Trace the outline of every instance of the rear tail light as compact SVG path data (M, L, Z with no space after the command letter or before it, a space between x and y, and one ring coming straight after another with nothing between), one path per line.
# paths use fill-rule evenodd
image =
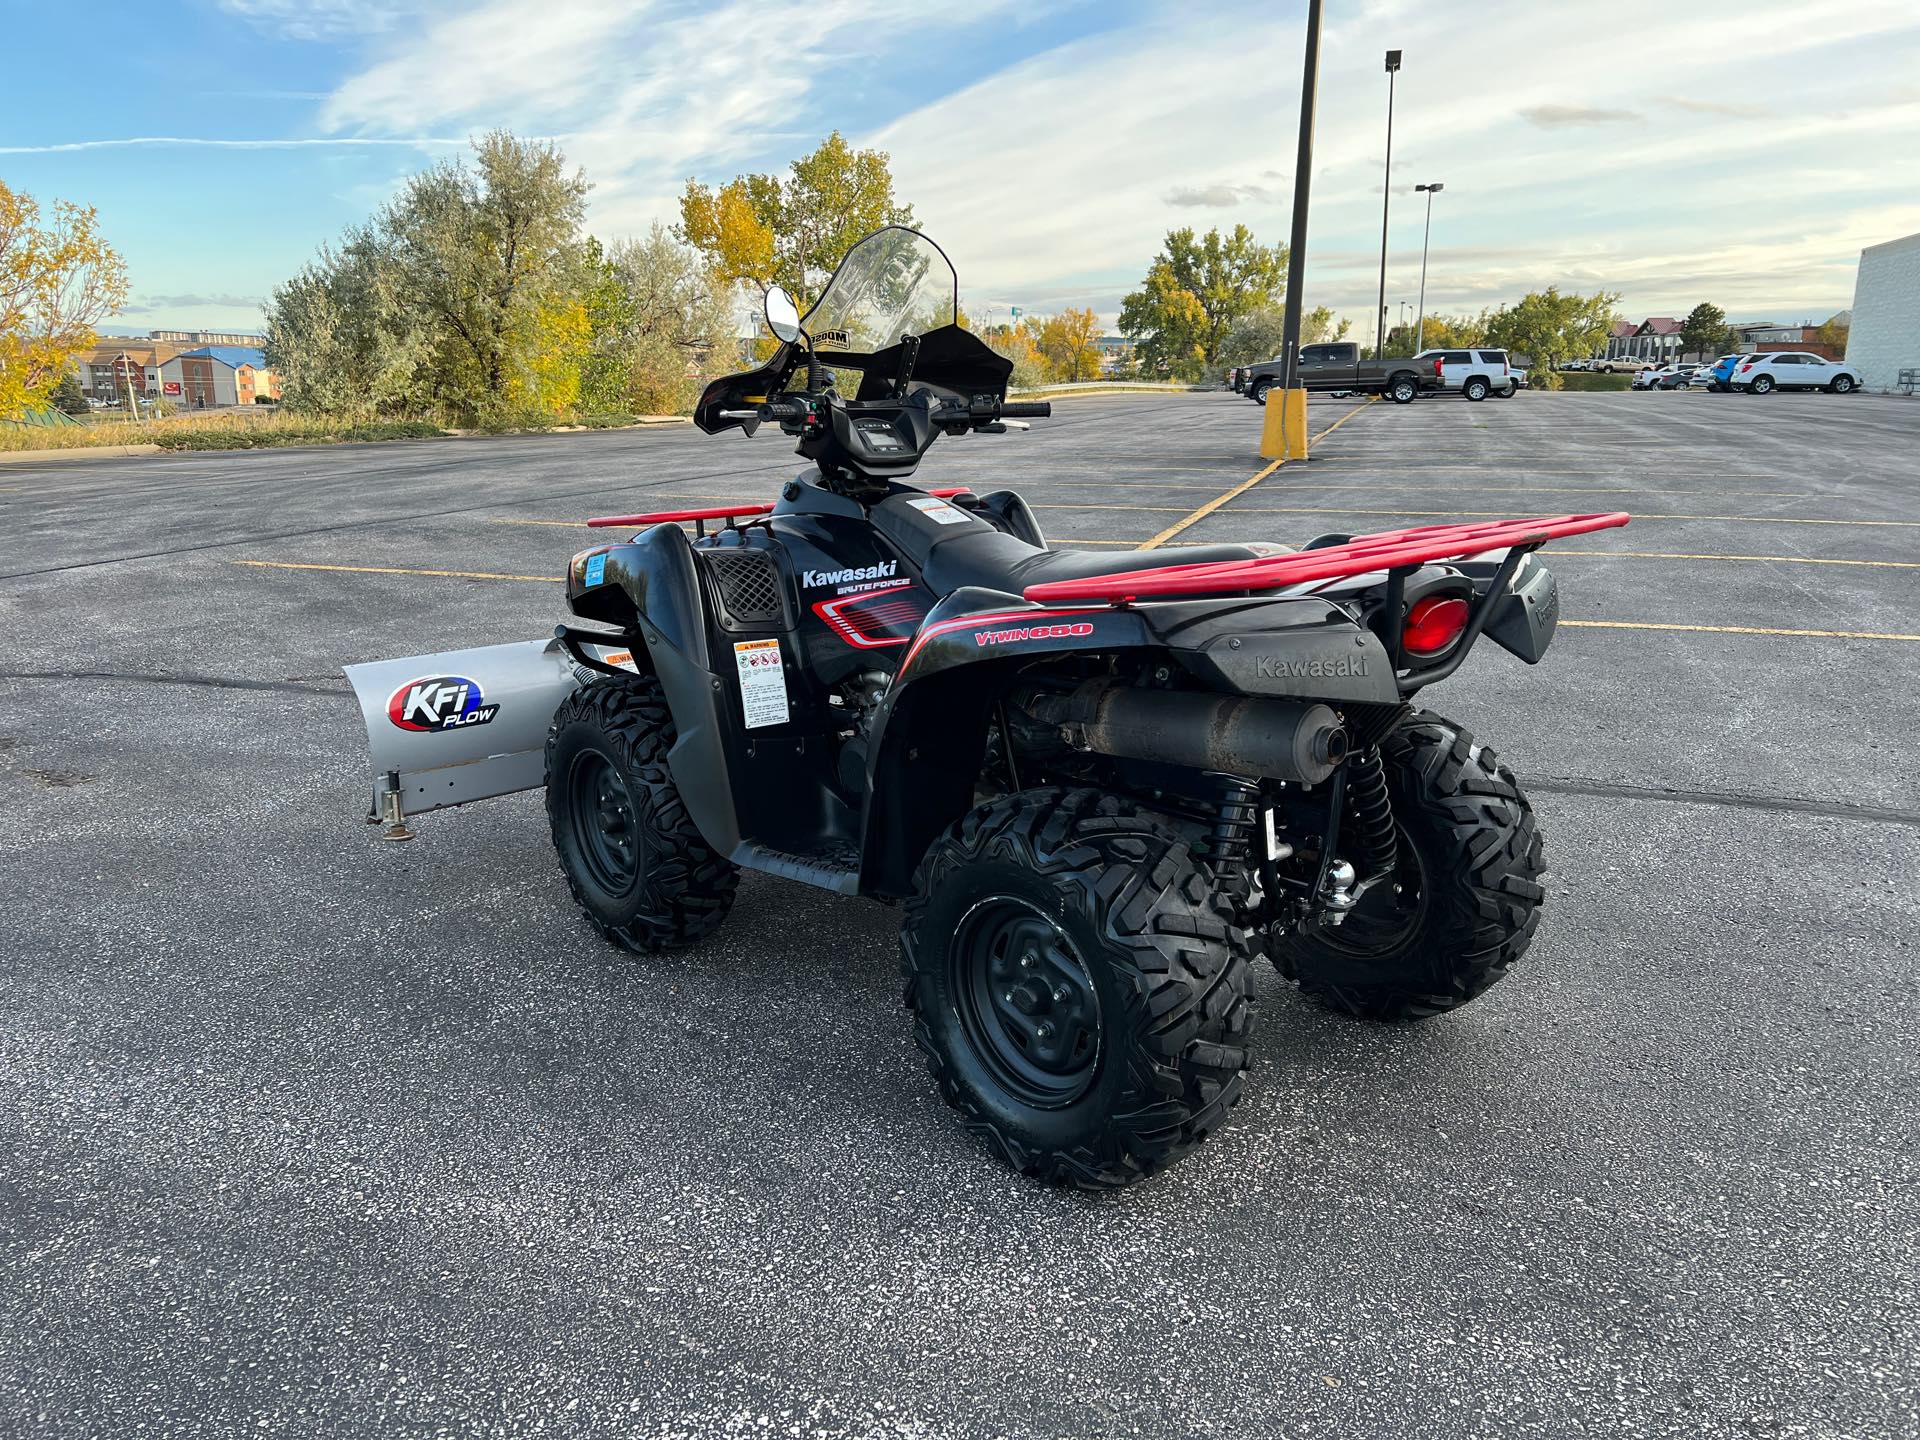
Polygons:
M1453 597L1430 596L1417 601L1408 612L1402 631L1402 649L1409 654L1423 659L1441 655L1458 641L1468 622L1469 608L1465 600Z
M1443 378L1443 359L1436 357L1434 364L1434 375L1437 380Z

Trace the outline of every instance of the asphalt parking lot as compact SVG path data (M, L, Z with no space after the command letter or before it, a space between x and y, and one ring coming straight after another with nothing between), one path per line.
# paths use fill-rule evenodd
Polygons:
M1230 1127L1168 1176L1105 1198L1041 1190L999 1168L947 1117L909 1039L894 965L895 912L750 874L721 936L693 952L643 963L604 947L574 914L532 795L425 818L412 845L381 845L365 823L364 743L341 663L542 635L560 615L556 576L590 513L763 496L800 464L770 435L628 432L0 467L0 1435L139 1436L1893 1436L1920 1433L1920 883L1920 403L1871 397L1594 394L1389 406L1315 400L1316 458L1256 482L1259 410L1218 393L1072 400L1026 435L941 442L918 480L1022 488L1059 543L1130 546L1377 530L1455 517L1630 509L1630 527L1556 544L1563 629L1536 669L1489 646L1427 698L1513 762L1541 812L1552 871L1540 938L1509 980L1467 1009L1417 1028L1370 1027L1316 1011L1264 970L1249 1094Z

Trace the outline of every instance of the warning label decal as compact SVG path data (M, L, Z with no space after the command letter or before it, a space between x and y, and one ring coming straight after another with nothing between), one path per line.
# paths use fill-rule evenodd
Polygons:
M735 642L734 648L746 729L786 723L788 716L788 702L780 644L777 638Z

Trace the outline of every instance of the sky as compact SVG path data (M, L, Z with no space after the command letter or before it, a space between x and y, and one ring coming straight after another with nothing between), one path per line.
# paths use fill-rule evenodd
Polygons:
M1270 244L1289 235L1305 9L1303 0L1248 6L1148 0L977 0L947 9L869 0L189 0L91 13L84 45L61 7L6 0L0 26L13 59L0 94L0 180L38 197L90 203L129 265L132 300L107 330L258 329L266 296L347 225L366 218L412 174L495 126L554 139L592 182L589 228L610 241L674 220L683 183L783 168L833 130L890 152L897 192L956 262L967 309L1091 307L1110 323L1171 228L1246 225ZM1430 313L1477 311L1545 286L1618 291L1627 316L1680 315L1706 299L1738 319L1821 320L1850 304L1860 248L1920 230L1920 5L1908 0L1713 0L1675 7L1612 0L1330 0L1322 46L1305 297L1368 326L1379 281L1383 188L1390 199L1387 300L1394 319L1418 301L1426 198L1411 187L1437 181L1425 291ZM1394 88L1392 182L1384 186L1388 48L1405 54Z

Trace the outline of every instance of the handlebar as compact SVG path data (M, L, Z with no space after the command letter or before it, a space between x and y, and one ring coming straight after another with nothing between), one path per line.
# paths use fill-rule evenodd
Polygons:
M1003 418L1051 418L1051 402L1015 402L1002 404L999 409L999 415Z

